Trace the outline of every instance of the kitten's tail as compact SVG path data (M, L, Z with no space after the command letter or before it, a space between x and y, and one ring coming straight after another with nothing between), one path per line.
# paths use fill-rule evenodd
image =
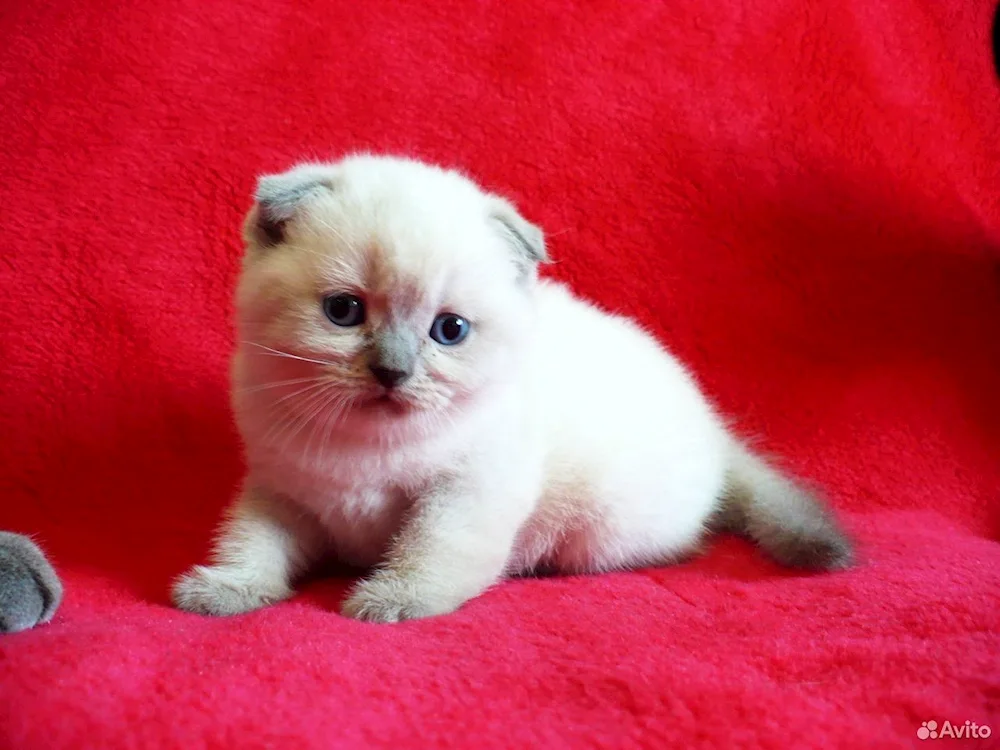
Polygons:
M833 516L818 497L742 445L735 442L727 472L727 486L713 524L714 528L747 536L758 544L779 563L791 567L815 570L835 570L850 567L854 560L852 544Z

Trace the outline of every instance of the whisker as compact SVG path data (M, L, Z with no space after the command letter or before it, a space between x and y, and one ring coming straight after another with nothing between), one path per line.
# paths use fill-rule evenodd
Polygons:
M289 427L295 426L286 436L284 444L281 450L286 451L290 446L295 437L301 433L302 429L312 421L321 410L325 399L328 395L330 389L334 387L333 384L328 384L326 388L321 388L316 394L312 394L307 401L309 405L302 413L302 417Z
M318 374L317 376L276 381L271 382L254 386L236 389L236 393L248 394L276 388L284 386L318 381L326 377Z
M333 385L325 378L319 382L312 384L293 393L287 394L278 399L272 404L272 408L282 403L287 400L303 394L307 392L318 388L322 389L325 385Z
M333 392L330 397L322 404L316 417L304 450L306 455L310 454L313 441L318 434L322 434L325 428L330 422L332 418L339 416L340 411L344 402L344 394ZM316 455L317 459L322 456L325 440L321 439Z
M245 340L240 343L252 346L257 347L274 356L284 357L326 366L336 366L332 362L304 357L279 350L254 342Z
M328 413L322 434L319 449L320 456L325 453L333 430L345 414L352 400L349 396L342 396L340 402Z
M308 435L303 451L305 455L309 456L312 443L319 425L319 418L325 411L331 402L335 401L339 395L335 392L328 389L323 391L323 396L312 411L307 423L312 423Z
M279 418L269 429L263 438L264 442L275 439L282 434L283 430L291 427L301 415L294 410L290 410ZM323 386L328 385L327 381L322 381L305 387L283 397L270 405L269 410L273 411L278 408L281 403L291 398L315 391L304 398L307 404L311 403L318 394L323 392Z
M292 429L296 427L303 419L303 413L295 411L289 411L270 429L265 437L266 442L273 446L277 445L280 440L287 437ZM310 404L317 394L311 394L307 399ZM284 441L283 451L290 442L290 439Z

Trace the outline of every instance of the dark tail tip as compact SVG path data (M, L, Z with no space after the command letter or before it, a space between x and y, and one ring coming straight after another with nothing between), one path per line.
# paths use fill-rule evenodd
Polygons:
M749 537L757 543L777 562L787 567L815 571L834 571L850 568L856 560L853 544L821 499L794 480L785 476L761 458L740 447L735 451L729 473L729 486L717 517L718 527Z
M820 532L787 531L783 533L771 534L768 544L764 545L768 553L779 563L788 567L814 571L834 571L848 569L855 564L855 555L853 546L846 536L834 528L827 528Z

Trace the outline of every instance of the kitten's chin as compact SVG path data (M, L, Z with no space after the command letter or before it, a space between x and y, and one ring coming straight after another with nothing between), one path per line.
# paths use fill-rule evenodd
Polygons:
M379 446L384 449L397 445L421 441L440 430L441 424L435 413L395 399L384 397L375 397L358 404L346 415L339 432L341 439L350 442Z
M476 411L475 405L478 401L473 394L456 394L449 398L439 398L425 399L400 392L389 391L373 394L357 402L345 416L342 432L349 432L363 442L374 442L384 446L398 441L409 442L440 434L443 429L461 419L462 415Z
M408 397L404 393L389 392L375 393L357 402L346 416L346 422L360 432L376 438L392 433L402 433L419 432L423 423L427 421L435 410Z
M398 416L405 416L419 410L413 403L405 399L393 396L389 392L371 397L355 408L360 412L373 415Z

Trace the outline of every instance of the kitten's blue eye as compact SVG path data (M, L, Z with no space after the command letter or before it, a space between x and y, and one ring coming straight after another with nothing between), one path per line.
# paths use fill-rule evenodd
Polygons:
M454 345L460 343L468 334L471 327L468 321L457 315L450 313L440 314L434 321L430 331L431 338L443 345Z
M364 302L357 296L350 294L343 293L326 297L323 301L324 312L328 319L336 325L344 327L358 326L365 321L365 309Z

